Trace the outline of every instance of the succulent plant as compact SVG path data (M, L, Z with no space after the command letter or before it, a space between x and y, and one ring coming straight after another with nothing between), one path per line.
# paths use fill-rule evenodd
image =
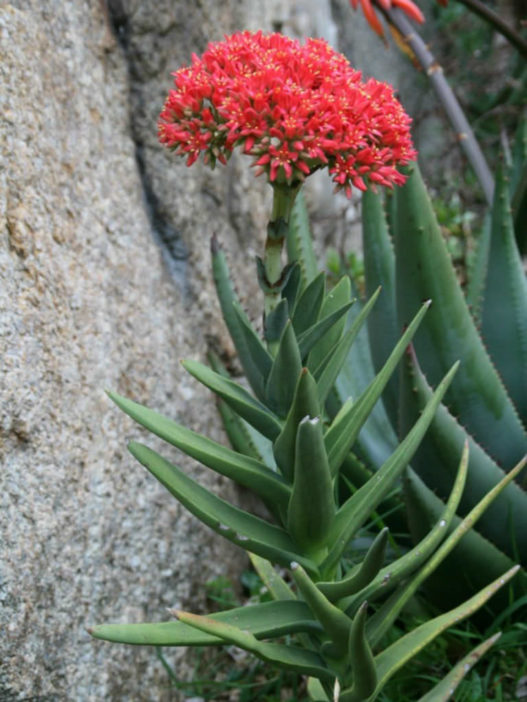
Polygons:
M404 238L407 222L413 225L414 237L400 273L393 265L379 202L370 192L365 194L365 212L379 247L375 261L395 284L381 302L380 289L372 290L367 302L353 304L352 283L347 275L330 287L314 261L301 185L312 172L327 167L338 189L401 185L407 177L398 169L414 159L408 118L389 86L370 80L365 84L344 58L321 40L308 40L303 45L282 35L242 32L210 45L189 67L178 70L159 122L159 140L192 164L202 153L210 166L226 162L235 147L241 147L272 186L274 197L263 260L257 260L257 275L264 299L263 338L257 333L235 295L224 255L215 238L212 242L212 269L220 306L250 388L231 379L213 359L213 368L193 360L182 362L187 371L216 395L234 449L227 447L129 399L110 393L114 402L140 425L201 463L255 493L269 510L265 519L216 496L154 450L134 441L129 451L189 511L218 534L246 550L274 600L204 616L172 610L173 620L161 623L101 625L90 630L94 637L116 642L160 646L236 645L265 661L309 677L308 691L313 700L351 702L375 700L392 675L445 629L476 611L517 574L520 567L511 563L455 607L386 644L386 637L403 608L504 490L515 490L513 481L524 468L523 427L497 377L491 381L487 404L477 401L471 409L483 428L491 415L509 438L489 437L516 466L485 491L465 497L470 451L468 440L447 448L457 465L446 503L417 545L398 556L387 558L388 528L382 528L370 542L365 556L350 566L348 556L358 534L404 473L421 506L425 485L409 467L444 398L462 398L492 366L482 352L460 368L457 355L465 350L448 342L457 333L464 343L468 316L455 293L450 291L446 307L436 287L426 297L417 284L405 289L405 276L423 282L416 254L428 245L433 222L416 168L396 206L397 236ZM392 379L414 338L418 355L426 344L434 371L431 391L410 357L420 398L403 385L404 423L397 440L380 402L383 392L391 419L400 405ZM425 699L445 700L469 666L465 658ZM380 345L373 344L376 373L364 342L365 321ZM445 338L434 334L438 316L451 314L451 325ZM376 470L369 474L360 461L367 453ZM481 656L494 639L472 651L471 661ZM446 264L433 249L431 265L444 269ZM287 239L289 264L282 269L282 246ZM455 517L461 499L468 501L463 518ZM393 299L402 300L397 319ZM384 314L387 334L377 324ZM443 351L436 363L435 344Z
M355 449L358 457L375 473L397 442L396 436L404 436L431 397L431 388L455 360L460 359L460 367L410 465L422 480L408 479L405 484L406 506L414 537L420 539L440 512L455 480L459 453L467 440L470 448L467 484L457 512L465 515L527 452L527 283L518 244L525 239L525 220L518 216L525 204L527 126L525 122L519 130L510 183L502 167L498 173L493 203L469 271L469 281L464 291L458 282L448 251L417 165L406 182L385 204L380 196L368 191L363 198L363 222L366 289L369 293L382 285L382 294L368 318L368 339L364 333L361 339L363 358L355 359L353 379L344 374L338 379L336 409L356 386L357 377L372 378L385 362L399 329L403 329L424 299L432 298L432 306L415 337L398 378L393 376L384 392L382 406L376 409L382 423L377 426L371 420L364 430ZM527 497L525 480L518 479L507 487L430 583L436 601L446 608L516 561L527 566ZM524 569L514 581L518 595L527 592L527 576ZM452 582L452 568L457 569L458 577Z
M124 643L160 646L235 645L270 663L310 677L309 690L312 700L373 701L393 674L447 627L472 614L517 573L518 566L512 566L456 608L419 626L386 647L384 637L415 592L523 467L522 461L476 504L447 536L464 491L469 457L468 445L458 455L459 468L450 496L432 528L417 546L395 560L386 561L388 528L380 530L361 562L346 570L346 556L353 539L408 467L460 365L455 362L428 397L425 408L376 473L358 489L347 493L349 458L400 360L429 312L430 301L424 301L373 380L355 398L347 397L333 416L329 410L339 392L339 383L361 328L378 302L379 290L353 315L350 278L344 277L328 291L323 273L317 273L306 232L306 214L300 194L292 213L288 246L292 262L281 275L280 299L265 319L265 339L260 339L235 296L223 252L215 240L212 246L213 272L222 310L252 392L222 373L196 361L184 361L185 369L219 397L234 451L122 396L109 394L116 404L139 424L204 465L253 491L268 507L269 519L260 518L217 497L147 446L133 441L128 449L186 508L220 535L248 551L273 600L203 616L174 610L174 620L160 623L99 625L89 630L95 638ZM461 678L466 661L451 674ZM475 659L484 652L481 646L474 654Z

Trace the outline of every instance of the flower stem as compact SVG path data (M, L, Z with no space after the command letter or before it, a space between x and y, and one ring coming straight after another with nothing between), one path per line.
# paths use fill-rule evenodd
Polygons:
M268 225L264 252L263 267L264 279L260 281L261 286L264 293L264 320L267 319L280 302L283 283L282 248L288 231L289 221L294 202L300 186L292 186L273 184L273 201L271 218ZM268 340L268 346L275 345Z

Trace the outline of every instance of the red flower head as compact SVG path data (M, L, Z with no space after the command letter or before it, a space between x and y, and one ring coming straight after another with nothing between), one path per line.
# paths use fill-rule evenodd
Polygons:
M283 35L243 32L226 37L224 41L210 44L202 57L194 55L191 66L180 69L174 75L175 89L170 91L159 121L159 138L161 142L187 158L187 165L193 164L203 151L206 164L226 163L235 145L251 156L259 174L266 173L270 182L296 184L317 169L328 167L338 188L350 195L352 185L364 191L367 182L389 186L404 183L404 177L395 167L406 164L415 157L409 131L410 120L388 85L372 79L363 84L360 73L351 67L345 57L334 51L324 40L308 39L304 45Z

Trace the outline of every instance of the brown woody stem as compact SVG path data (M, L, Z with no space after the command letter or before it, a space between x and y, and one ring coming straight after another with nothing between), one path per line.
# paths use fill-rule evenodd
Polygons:
M388 20L401 34L414 53L421 66L426 73L456 133L457 138L475 172L488 204L492 203L494 187L494 179L481 149L454 93L444 76L442 68L402 11L396 8L383 11Z
M485 5L479 0L457 0L494 27L500 33L518 50L523 57L527 58L527 41L512 27L506 22L495 12L490 8Z

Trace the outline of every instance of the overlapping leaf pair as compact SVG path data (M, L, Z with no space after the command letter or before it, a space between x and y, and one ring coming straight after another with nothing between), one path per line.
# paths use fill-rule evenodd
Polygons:
M455 362L436 386L416 420L370 480L350 494L340 489L347 480L350 452L375 414L379 399L431 305L425 301L370 383L353 397L342 398L342 379L349 371L349 359L362 326L377 302L377 290L357 313L351 306L351 283L346 276L330 291L308 251L299 257L300 248L307 245L302 196L297 197L288 245L291 259L301 258L284 277L281 301L265 321L265 341L260 339L235 297L222 251L214 241L212 249L214 276L223 314L253 393L221 372L194 361L183 362L186 370L217 395L234 449L230 449L130 400L111 394L116 404L142 426L215 471L254 491L269 508L269 519L263 519L230 504L208 491L156 452L134 441L129 450L187 509L222 536L247 550L275 601L237 608L206 617L174 611L177 621L149 624L100 625L90 631L95 637L123 643L168 646L233 644L268 662L310 676L310 694L314 700L372 701L395 672L447 627L476 610L518 571L514 566L455 609L424 624L383 649L383 638L407 602L488 506L522 469L521 462L449 532L467 478L468 448L464 449L453 490L434 526L416 547L393 562L385 563L388 530L380 531L362 562L345 571L343 558L353 539L404 472L429 427L458 367ZM279 565L289 573L289 584L272 566Z

